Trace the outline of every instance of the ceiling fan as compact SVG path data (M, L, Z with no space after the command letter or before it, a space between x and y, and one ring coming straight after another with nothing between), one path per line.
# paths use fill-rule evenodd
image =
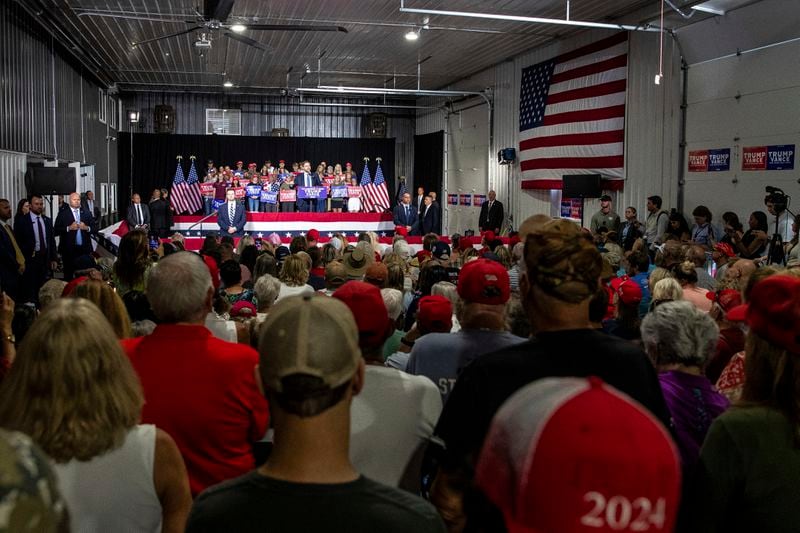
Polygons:
M183 22L193 26L184 30L132 43L134 48L143 45L183 35L199 30L203 30L200 39L194 44L198 48L211 48L211 33L218 30L222 35L247 45L266 51L268 47L251 38L240 34L240 32L254 30L268 31L335 32L348 33L347 29L341 26L325 25L286 25L264 24L229 21L229 16L235 4L235 0L203 0L203 12L196 10L197 18L193 20L154 19L147 16L142 16L142 20L159 20L163 22ZM95 15L114 18L113 14L99 12ZM126 14L120 14L119 18L131 19L137 17ZM95 14L90 11L84 11L79 15L88 16ZM246 21L249 17L238 17L238 20Z

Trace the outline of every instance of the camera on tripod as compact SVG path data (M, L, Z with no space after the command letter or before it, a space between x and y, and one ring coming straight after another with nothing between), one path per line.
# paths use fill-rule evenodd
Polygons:
M765 190L768 194L765 200L773 205L773 208L776 214L780 214L787 209L790 197L781 189L773 186L766 186Z

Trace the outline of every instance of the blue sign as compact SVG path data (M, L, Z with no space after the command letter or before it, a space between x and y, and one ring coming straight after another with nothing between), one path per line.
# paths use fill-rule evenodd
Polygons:
M255 199L260 197L262 190L262 186L260 185L251 184L246 186L246 192L248 197Z
M317 187L298 187L298 199L327 199L327 188L319 186Z
M277 203L278 193L276 192L270 192L265 190L260 193L260 202L264 203L275 204Z
M723 149L708 149L708 171L730 171L730 148L725 148Z
M789 145L776 145L767 147L767 170L790 170L794 169L795 144Z
M212 207L213 205L213 210L217 210L227 201L223 199L222 200L218 199L217 199L216 198L213 202Z
M331 198L348 198L348 188L346 184L341 186L331 186Z

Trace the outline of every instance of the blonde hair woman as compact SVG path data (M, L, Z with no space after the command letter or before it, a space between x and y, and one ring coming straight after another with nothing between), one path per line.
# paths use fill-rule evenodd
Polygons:
M314 289L307 282L310 272L305 259L297 254L293 254L286 258L280 272L279 277L281 284L278 296L276 302L281 300L286 297L308 293L313 293Z
M68 505L72 530L83 532L129 531L183 532L191 504L187 472L177 447L170 436L151 425L138 425L144 397L136 375L116 338L108 333L112 327L97 307L86 299L60 299L50 304L35 322L19 349L14 365L0 387L0 426L28 434L54 460L60 491Z
M110 323L118 339L123 339L132 337L131 324L127 310L122 300L109 284L98 280L86 280L78 285L70 295L72 298L83 298L88 300L95 304Z

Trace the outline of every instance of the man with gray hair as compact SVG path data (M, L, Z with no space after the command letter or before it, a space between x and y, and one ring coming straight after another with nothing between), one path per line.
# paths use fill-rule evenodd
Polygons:
M255 465L252 444L264 436L268 419L268 407L256 384L253 370L258 362L258 353L248 346L226 342L216 338L204 326L204 320L212 308L214 292L208 268L198 255L188 252L177 252L166 257L151 267L148 280L147 297L159 323L152 335L121 341L140 379L146 403L142 411L142 423L154 424L171 435L177 444L186 463L192 492L195 496L207 487L250 471Z
M680 451L684 468L693 466L698 459L701 446L713 420L728 408L730 404L727 398L717 391L703 374L705 363L716 352L719 330L713 319L690 302L678 301L661 304L646 315L641 326L642 341L648 354L656 366L662 391L673 423L675 441Z

